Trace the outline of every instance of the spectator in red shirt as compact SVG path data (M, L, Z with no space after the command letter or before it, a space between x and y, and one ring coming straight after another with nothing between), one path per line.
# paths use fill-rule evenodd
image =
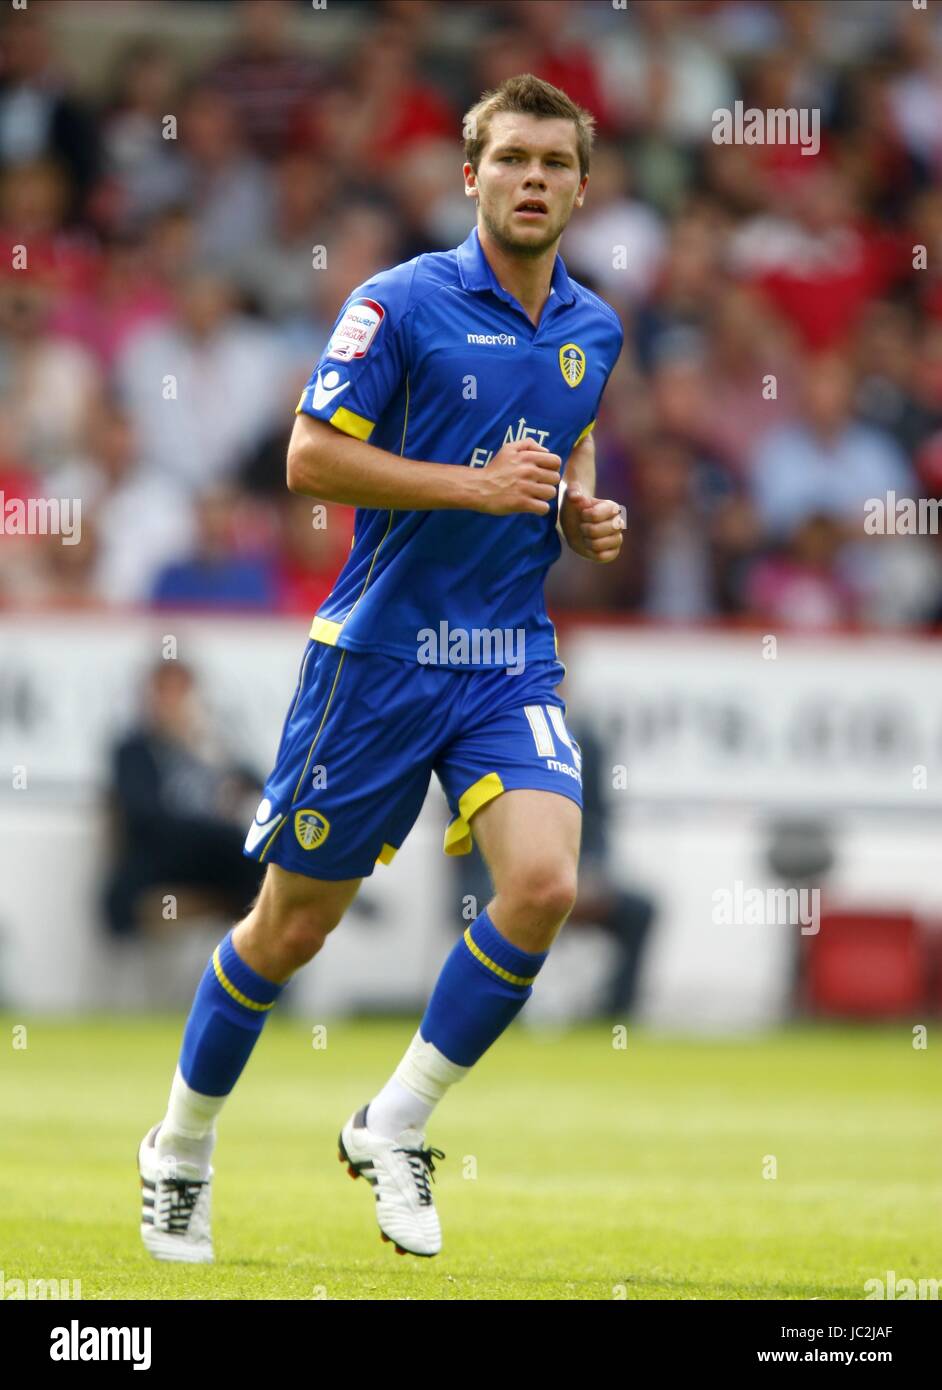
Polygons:
M368 178L380 175L399 154L420 141L439 138L455 139L458 118L443 95L421 75L412 34L408 27L394 19L370 28L348 59L340 78L330 92L318 93L309 100L296 127L296 138L314 147L346 173Z
M279 612L314 615L331 591L349 551L353 535L354 509L340 505L319 503L308 497L289 496L279 500L276 588L276 605Z
M237 9L238 35L234 44L204 76L203 85L225 94L235 109L239 125L257 154L273 156L283 151L293 129L299 107L319 91L323 78L319 63L306 52L291 45L287 33L292 8L283 0L242 0Z
M784 203L779 216L757 218L733 239L734 267L753 280L778 310L795 325L807 345L816 351L843 344L853 331L868 301L884 293L902 273L898 247L861 220L848 181L841 170L816 164L815 172L788 183L788 213Z
M605 98L594 52L577 39L578 12L570 0L555 0L550 6L543 0L515 0L511 13L521 27L523 44L529 56L524 67L535 75L565 91L570 98L595 116L598 131L603 134L614 134L615 126Z

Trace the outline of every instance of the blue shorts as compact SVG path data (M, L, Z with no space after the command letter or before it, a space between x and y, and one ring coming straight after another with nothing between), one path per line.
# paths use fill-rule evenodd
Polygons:
M438 776L453 815L443 841L446 855L471 851L470 820L477 810L505 790L528 788L557 792L581 804L581 753L564 722L565 704L555 691L565 669L553 659L532 663L513 676L498 666L464 669L411 662L372 652L356 652L310 640L305 652L296 693L284 725L276 761L245 843L244 854L262 863L273 862L290 871L328 880L368 877L377 862L389 863L420 814L433 770Z

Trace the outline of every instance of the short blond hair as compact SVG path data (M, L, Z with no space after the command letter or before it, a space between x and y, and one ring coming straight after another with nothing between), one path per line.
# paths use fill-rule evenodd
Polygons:
M463 122L465 159L476 172L489 135L491 117L503 113L525 114L543 118L560 118L570 120L575 124L581 178L588 173L596 122L592 114L572 101L564 91L530 73L508 78L495 89L487 92L466 113Z

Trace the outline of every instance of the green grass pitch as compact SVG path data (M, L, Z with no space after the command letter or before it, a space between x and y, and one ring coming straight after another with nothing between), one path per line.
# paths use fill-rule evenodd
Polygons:
M444 1233L444 1252L432 1260L401 1257L380 1240L369 1185L349 1180L335 1153L338 1128L389 1074L414 1032L415 1020L345 1021L327 1025L326 1047L313 1048L310 1027L289 1017L272 1019L220 1121L214 1193L215 1266L189 1267L154 1263L139 1244L136 1148L146 1128L160 1118L180 1039L182 1016L80 1021L27 1020L26 1049L10 1045L19 1017L0 1017L0 1266L6 1278L80 1279L85 1299L810 1299L863 1298L868 1278L940 1278L939 1070L931 1025L927 1050L914 1050L908 1024L874 1029L801 1027L735 1040L671 1039L631 1028L622 1050L602 1024L540 1034L517 1023L443 1103L429 1127L428 1141L446 1152L433 1184Z

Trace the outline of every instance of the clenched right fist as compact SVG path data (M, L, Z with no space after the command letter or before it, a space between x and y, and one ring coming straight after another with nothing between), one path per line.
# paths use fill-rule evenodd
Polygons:
M531 438L506 442L483 469L475 470L479 500L474 510L497 516L519 513L547 515L560 481L561 458Z

